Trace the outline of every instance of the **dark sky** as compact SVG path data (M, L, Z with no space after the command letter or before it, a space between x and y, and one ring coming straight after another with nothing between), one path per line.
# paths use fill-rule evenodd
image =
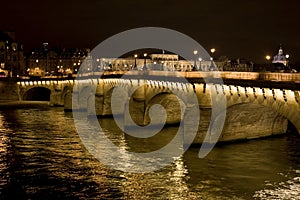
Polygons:
M18 40L24 43L26 49L37 47L44 41L48 41L52 45L58 45L68 47L87 47L92 48L102 41L111 36L125 30L145 26L155 26L173 29L188 35L198 41L202 46L208 50L213 47L217 48L216 56L226 55L231 58L240 57L247 58L256 62L263 62L266 54L274 55L277 51L280 44L282 44L285 52L290 54L292 61L300 61L300 0L294 0L199 0L153 0L149 1L139 0L84 0L80 1L74 0L54 0L50 1L44 0L7 0L1 2L0 23L0 30L12 29L16 31Z

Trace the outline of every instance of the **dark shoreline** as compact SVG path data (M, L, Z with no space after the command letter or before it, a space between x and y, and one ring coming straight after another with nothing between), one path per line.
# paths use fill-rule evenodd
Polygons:
M0 103L0 110L14 108L33 108L48 107L50 106L50 102L48 101L19 101L5 100L1 100Z

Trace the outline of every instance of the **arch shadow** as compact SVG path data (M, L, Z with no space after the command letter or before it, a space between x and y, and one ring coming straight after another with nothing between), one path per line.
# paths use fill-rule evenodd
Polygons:
M26 91L23 95L23 96L22 100L27 101L50 101L51 91L49 88L41 87L35 87Z

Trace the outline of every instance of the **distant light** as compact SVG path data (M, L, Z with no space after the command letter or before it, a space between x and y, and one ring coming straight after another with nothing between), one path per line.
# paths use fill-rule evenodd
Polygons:
M37 59L36 62L37 63L40 61Z
M194 55L197 55L199 53L197 52L199 51L195 50L193 51Z
M267 55L266 54L266 58L265 56L266 60L270 60L271 58L271 56Z
M213 61L213 59L214 58L210 57L210 60Z
M147 53L144 53L144 57L148 56L147 55Z
M201 61L202 61L202 58L199 57L198 60Z
M287 60L289 58L289 54L287 54L285 56Z
M98 62L101 60L99 59L95 60Z
M136 58L139 56L136 54L133 56Z
M157 64L155 60L154 63L155 64Z
M214 48L213 47L210 51L212 52L210 53L213 53L217 50Z

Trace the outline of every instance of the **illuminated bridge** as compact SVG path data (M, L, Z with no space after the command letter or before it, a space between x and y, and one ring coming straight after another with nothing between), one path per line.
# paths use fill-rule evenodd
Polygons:
M211 134L210 124L217 123L225 111L226 115L225 124L219 141L225 141L255 138L284 133L287 131L288 123L290 123L300 132L300 78L300 74L292 73L264 73L242 72L175 72L135 71L129 73L126 77L122 77L123 72L108 72L96 74L87 74L76 79L42 79L33 81L29 80L19 80L16 85L15 93L19 100L48 100L52 106L64 106L65 110L72 110L87 111L89 115L109 116L113 113L124 117L125 126L131 126L132 121L123 113L129 109L130 116L136 124L144 126L150 123L149 113L151 105L160 104L165 108L167 115L166 124L178 124L191 107L197 107L200 111L200 119L197 136L193 143L201 143L206 134ZM225 110L220 110L216 113L212 114L213 101L216 105L225 99L226 101ZM123 88L115 97L116 101L112 110L111 103L113 92L116 86ZM184 121L187 126L186 131L195 124L193 118ZM193 94L197 96L197 105L190 102L188 97ZM128 103L120 102L125 98L129 99ZM174 94L174 90L178 91L179 96ZM185 78L188 82L183 82L181 77Z

